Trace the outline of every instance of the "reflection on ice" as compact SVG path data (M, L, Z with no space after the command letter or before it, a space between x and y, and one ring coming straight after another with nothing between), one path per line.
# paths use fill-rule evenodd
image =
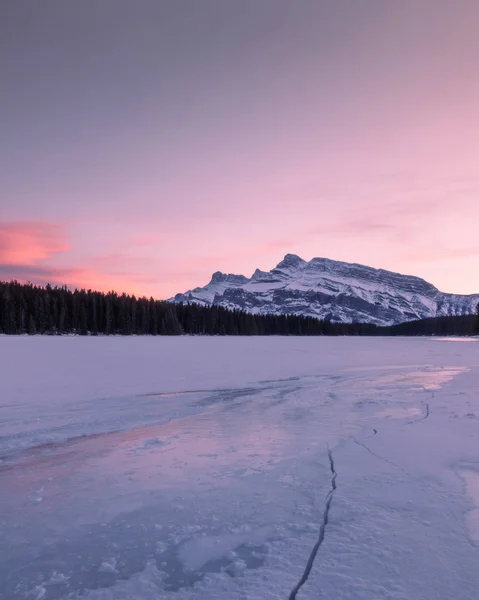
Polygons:
M479 338L475 337L433 337L432 340L437 341L459 342L477 342Z
M384 375L382 375L374 379L375 386L381 387L385 386L396 387L406 387L408 388L415 387L426 390L438 390L446 383L462 372L467 371L466 367L422 367L409 371L394 372Z

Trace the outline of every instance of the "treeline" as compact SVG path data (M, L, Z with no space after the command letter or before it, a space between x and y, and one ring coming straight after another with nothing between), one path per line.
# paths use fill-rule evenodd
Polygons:
M13 282L0 282L0 333L11 334L22 334L141 335L335 335L469 335L479 332L479 316L442 317L409 322L389 327L381 327L361 323L343 324L292 315L254 315L238 310L228 310L219 306L205 307L193 304L178 304L110 292L104 293L88 290L70 290L66 287L43 287Z
M384 335L421 336L467 336L479 334L479 311L477 315L446 316L440 317L430 318L414 321L406 322L390 327L384 328Z
M325 335L332 334L336 326L310 317L289 316L285 315L271 316L252 315L242 311L232 311L218 306L204 307L192 304L183 305L111 292L106 294L89 290L70 290L66 287L42 287L14 282L0 282L0 333L13 334L51 334L110 335L114 334L131 335L179 335L183 334L208 335Z

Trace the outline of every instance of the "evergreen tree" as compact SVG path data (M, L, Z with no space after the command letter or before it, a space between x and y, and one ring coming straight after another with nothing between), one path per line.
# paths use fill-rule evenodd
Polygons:
M104 319L103 328L99 327L105 334L109 335L112 333L113 311L113 293L108 293L104 299L105 308L104 315L105 313Z
M42 294L35 294L34 307L34 317L38 333L45 333L46 329L45 307L45 303L44 298Z
M3 297L1 305L1 325L3 332L8 334L12 334L16 332L15 319L15 307L14 300L9 288L7 286L3 291Z
M28 330L27 330L30 335L32 335L36 334L37 331L35 322L34 318L32 314L30 314L29 317L28 326Z
M79 319L80 323L80 334L83 335L87 335L89 330L88 327L88 315L87 310L86 303L87 302L82 299L80 301L80 315Z
M97 307L97 302L96 295L92 295L90 302L91 312L91 332L93 335L97 335L98 333Z
M58 326L57 328L59 332L64 332L68 330L67 324L68 314L67 309L67 305L65 295L60 295L60 305L58 317Z

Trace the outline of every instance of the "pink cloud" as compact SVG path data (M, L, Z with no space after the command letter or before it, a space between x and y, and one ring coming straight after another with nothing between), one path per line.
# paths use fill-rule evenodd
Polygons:
M6 223L0 223L0 263L14 265L37 265L57 254L69 251L71 247L68 243L66 234L62 225L56 223L29 221L17 221Z

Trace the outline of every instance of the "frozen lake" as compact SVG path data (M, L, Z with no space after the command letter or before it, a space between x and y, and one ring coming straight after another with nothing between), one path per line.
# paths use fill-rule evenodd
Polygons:
M388 338L56 338L0 337L0 599L177 600L324 599L478 600L479 589L479 342L458 340Z

